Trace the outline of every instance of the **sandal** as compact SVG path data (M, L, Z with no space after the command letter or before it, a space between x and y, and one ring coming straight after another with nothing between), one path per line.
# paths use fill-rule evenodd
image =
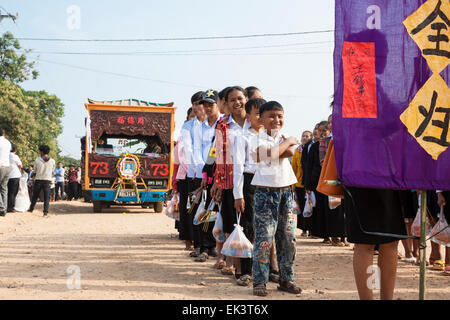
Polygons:
M268 295L267 289L265 284L255 284L253 288L253 295L258 296L263 296L263 297Z
M199 248L195 248L194 251L190 252L189 257L198 257L200 253L200 249Z
M213 267L216 269L220 269L219 270L226 266L226 262L224 260L220 260L216 262Z
M283 291L294 294L300 294L302 291L303 290L299 287L294 284L296 283L290 282L280 281L280 285L277 288L278 290Z
M236 283L240 286L249 286L249 285L251 281L251 276L247 274L244 274L246 275L242 275L238 280L237 278Z
M224 275L233 275L234 273L233 267L229 267L225 266L221 269L221 273Z
M445 262L442 260L435 260L433 264L433 265L432 269L438 271L444 271L445 267Z
M448 276L450 276L450 266L448 265L444 268L443 275Z
M274 270L270 270L269 277L269 281L276 283L279 283L279 271Z
M202 253L193 261L198 262L206 262L206 261L209 257L207 253Z

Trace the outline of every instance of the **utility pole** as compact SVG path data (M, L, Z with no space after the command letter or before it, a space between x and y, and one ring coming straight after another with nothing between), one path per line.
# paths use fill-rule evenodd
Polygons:
M0 9L0 23L1 23L3 19L8 19L6 18L12 19L14 23L15 23L15 22L18 17L18 13L17 12L15 16L5 11L6 15L5 13L4 15Z

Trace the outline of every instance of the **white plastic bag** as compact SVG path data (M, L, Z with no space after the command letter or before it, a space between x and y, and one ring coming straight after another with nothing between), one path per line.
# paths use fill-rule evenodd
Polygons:
M310 194L311 203L313 208L316 207L316 199L315 194L312 190Z
M238 214L237 222L233 231L225 242L222 249L221 253L226 256L244 258L251 258L253 251L253 246L251 242L247 239L243 231L243 229L239 224L240 220L240 216Z
M223 231L223 223L221 214L219 208L219 212L217 213L215 222L214 227L212 231L212 233L217 242L223 243L226 241L226 237Z
M442 206L441 209L439 220L435 225L431 231L431 235L435 235L430 239L434 242L442 245L448 247L450 247L450 229L448 223L445 218Z
M334 198L336 197L329 196L328 199L329 208L332 210L337 208L340 204L341 206L341 199L339 198Z
M173 219L179 220L179 193L176 193L172 198L165 210L165 214L169 217Z
M193 222L194 225L199 225L201 222L202 224L201 217L206 213L207 209L206 207L205 209L206 197L207 197L206 190L201 194L202 198L200 203L197 209L196 213L194 217Z
M420 237L421 227L421 214L420 207L418 210L415 218L412 225L411 226L411 233L413 236ZM430 233L432 228L431 227L431 223L430 225L428 217L427 215L426 224L426 235L428 236Z
M313 213L313 205L312 201L311 196L313 193L311 192L310 194L306 194L305 199L306 199L305 204L305 206L303 212L303 216L306 218L311 217Z

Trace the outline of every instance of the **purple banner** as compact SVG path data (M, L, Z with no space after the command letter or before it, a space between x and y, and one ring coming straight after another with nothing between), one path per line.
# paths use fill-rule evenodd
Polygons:
M450 29L448 22L450 6L448 0L340 0L335 2L335 49L334 53L335 93L333 113L333 132L336 161L339 178L348 186L394 189L450 190L450 149L447 145L450 141L449 121L450 117L448 93L449 89L450 67L446 63L449 59L447 51L449 42L444 40ZM409 25L414 26L409 33L403 21L410 17Z

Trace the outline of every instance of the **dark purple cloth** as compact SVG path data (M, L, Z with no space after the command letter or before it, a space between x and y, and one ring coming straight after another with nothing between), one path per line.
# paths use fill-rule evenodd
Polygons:
M369 0L341 0L335 2L335 49L334 53L335 95L333 115L333 135L337 168L339 177L345 185L370 188L403 189L450 190L450 147L435 160L422 148L400 120L400 116L407 108L415 96L432 74L418 46L406 31L403 21L421 6L426 0L397 0L393 1ZM375 42L375 63L377 98L377 118L342 118L342 111L344 80L343 74L342 51L344 41L357 42ZM373 5L380 7L381 29L368 29L368 23L370 26ZM449 83L450 67L448 66L440 74L447 83ZM431 107L426 105L427 110Z

